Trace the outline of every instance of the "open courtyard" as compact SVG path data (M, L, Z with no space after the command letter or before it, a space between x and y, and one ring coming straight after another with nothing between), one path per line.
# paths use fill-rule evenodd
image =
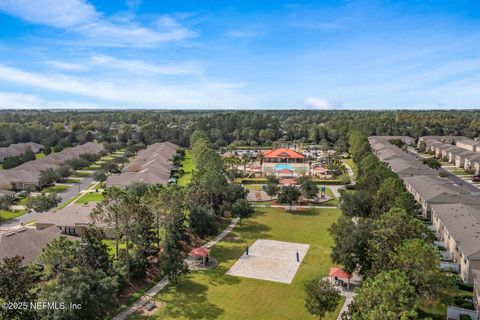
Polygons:
M248 219L237 225L231 233L211 249L211 256L219 261L219 265L213 269L205 271L195 271L180 279L177 284L170 284L155 297L163 306L152 316L134 315L128 319L297 319L317 319L308 313L304 306L304 285L309 279L326 276L331 265L330 252L332 241L327 230L339 217L340 211L336 209L311 209L298 213L290 213L274 208L257 208L252 218ZM273 240L292 243L309 245L303 258L291 284L229 275L227 273L245 253L246 242L253 244L250 248L254 255L257 239ZM328 315L325 319L336 319L341 303L335 314Z

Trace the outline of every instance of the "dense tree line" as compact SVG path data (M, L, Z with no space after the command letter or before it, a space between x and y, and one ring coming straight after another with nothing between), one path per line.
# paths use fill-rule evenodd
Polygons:
M325 111L276 110L278 111L84 111L55 112L45 111L0 111L0 146L7 146L12 143L34 141L58 151L66 147L91 141L118 143L125 145L148 144L158 141L170 141L186 147L189 143L190 135L196 130L204 131L214 147L273 145L312 143L343 150L347 149L348 132L353 129L358 130L367 135L408 135L415 137L426 135L462 135L470 137L480 136L480 113L476 111L353 111L346 110Z

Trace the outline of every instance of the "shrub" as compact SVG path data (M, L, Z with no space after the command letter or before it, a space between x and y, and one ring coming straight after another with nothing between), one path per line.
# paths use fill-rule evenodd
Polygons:
M130 260L130 274L133 279L140 279L144 277L149 266L149 262L147 258L143 255L136 252L132 256Z

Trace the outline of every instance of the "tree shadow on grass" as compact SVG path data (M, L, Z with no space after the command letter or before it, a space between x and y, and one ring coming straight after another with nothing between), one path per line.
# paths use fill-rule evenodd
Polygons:
M289 214L295 216L319 216L321 213L319 209L310 208L312 209L307 209L304 211L285 211L286 214ZM336 209L337 208L332 206L332 209ZM331 208L327 209L325 210L331 210L329 209Z
M156 297L163 302L165 310L161 314L160 318L170 317L175 319L179 318L194 319L213 319L217 318L223 314L225 310L208 301L206 293L208 289L207 285L199 283L189 278L185 277L176 284L170 285L168 286L160 298Z
M240 240L244 242L247 240L263 238L267 238L271 237L268 232L272 229L267 225L253 221L248 221L248 222L238 226L237 232L240 234L236 237L240 239Z

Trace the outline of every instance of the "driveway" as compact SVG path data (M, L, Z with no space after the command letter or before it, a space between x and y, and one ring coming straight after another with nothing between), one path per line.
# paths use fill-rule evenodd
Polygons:
M70 188L63 192L58 194L62 200L59 205L63 204L80 193L80 191L84 189L88 186L94 181L92 177L85 177L80 180L80 183L73 184ZM35 219L39 217L42 213L37 212L33 212L27 213L18 217L11 219L5 222L0 223L0 228L8 228L17 226Z

